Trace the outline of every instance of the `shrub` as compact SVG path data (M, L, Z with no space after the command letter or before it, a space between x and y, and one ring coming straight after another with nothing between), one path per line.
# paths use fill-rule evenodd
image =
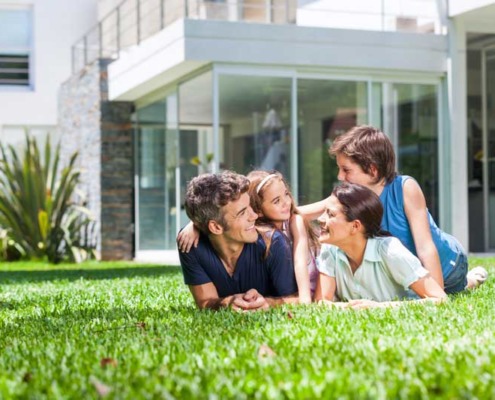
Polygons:
M46 260L55 263L62 261L79 261L94 257L94 249L93 230L94 222L90 212L84 205L81 197L76 196L76 188L80 180L80 173L75 167L77 152L72 155L67 166L60 168L60 144L56 146L54 153L48 136L42 158L36 139L26 135L25 147L22 152L11 146L7 147L0 143L0 225L5 230L0 255L9 260L17 258Z

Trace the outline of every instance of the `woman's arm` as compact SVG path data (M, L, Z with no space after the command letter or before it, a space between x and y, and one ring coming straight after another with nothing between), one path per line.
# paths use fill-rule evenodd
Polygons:
M305 219L309 221L317 219L323 212L324 210L327 199L323 199L323 200L317 202L302 206L298 206L297 208L299 212Z
M303 304L308 304L312 302L308 267L307 267L310 257L310 252L306 227L303 217L295 213L291 218L290 223L290 228L293 240L293 251L294 267L299 296L299 302Z
M392 301L380 302L364 299L353 300L349 301L348 308L359 309L380 308L401 306L405 304L420 303L433 303L437 304L443 302L447 299L447 295L435 280L428 274L410 285L409 288L421 297L421 300L413 301Z
M404 184L403 190L404 196L404 209L409 224L416 249L416 252L423 266L428 270L435 281L443 288L444 284L440 260L437 250L432 238L428 218L426 203L424 195L418 183L412 179L408 179Z

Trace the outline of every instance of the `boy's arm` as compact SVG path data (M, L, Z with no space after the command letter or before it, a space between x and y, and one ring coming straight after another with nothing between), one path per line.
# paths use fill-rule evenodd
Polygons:
M323 199L323 200L313 203L302 206L298 206L297 208L299 212L304 218L305 219L310 221L313 220L317 219L323 212L325 208L325 203L326 203L328 199Z
M432 238L428 218L426 203L424 195L418 183L412 179L407 179L403 186L404 202L404 208L406 216L410 226L417 254L422 264L429 272L443 290L444 284L442 270L438 252Z

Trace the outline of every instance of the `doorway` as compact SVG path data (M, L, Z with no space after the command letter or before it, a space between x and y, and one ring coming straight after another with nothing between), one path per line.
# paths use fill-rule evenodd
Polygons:
M486 252L495 250L495 35L480 35L476 38L471 40L468 49L468 144L469 208L469 243L470 251L479 252Z

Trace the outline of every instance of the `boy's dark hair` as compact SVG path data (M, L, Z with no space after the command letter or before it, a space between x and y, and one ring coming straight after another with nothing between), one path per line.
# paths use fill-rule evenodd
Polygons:
M224 228L228 228L221 208L230 202L238 200L240 196L248 191L249 185L249 180L244 176L228 170L218 174L203 174L192 179L188 184L185 199L185 207L187 215L200 231L208 235L210 232L208 226L209 221L213 220L217 222Z
M354 127L334 140L329 151L332 156L343 154L361 167L365 173L370 174L372 164L376 167L378 174L376 178L375 184L384 178L388 184L393 181L397 174L395 168L395 153L390 139L380 130L371 126L362 125Z

